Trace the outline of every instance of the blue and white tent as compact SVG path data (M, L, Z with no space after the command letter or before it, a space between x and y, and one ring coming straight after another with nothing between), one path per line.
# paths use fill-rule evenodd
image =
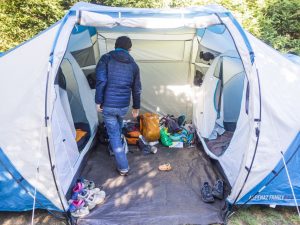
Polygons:
M68 206L66 196L85 156L92 145L98 123L98 118L94 102L93 75L97 61L101 56L114 48L114 40L121 35L128 35L133 41L132 55L137 61L141 70L143 88L142 109L159 113L179 115L183 113L193 122L206 153L219 163L231 187L227 201L232 204L256 204L291 205L300 204L300 175L299 171L300 157L300 67L245 31L227 10L219 6L211 6L181 9L140 9L107 7L85 3L79 3L70 9L63 19L32 39L5 53L0 59L0 125L0 179L1 195L0 210L7 211L19 211L32 209L34 192L36 188L36 207L64 211ZM76 130L80 128L85 131L85 139L81 140ZM221 149L216 147L215 143L221 143ZM217 138L226 136L222 142Z

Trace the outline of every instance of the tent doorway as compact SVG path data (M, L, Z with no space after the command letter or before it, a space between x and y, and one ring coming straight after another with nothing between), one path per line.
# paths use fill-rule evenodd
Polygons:
M62 62L60 67L58 76L59 86L60 87L59 92L61 100L63 103L63 108L66 115L73 134L75 138L79 151L82 151L90 136L90 128L82 102L79 90L79 86L76 79L72 66L71 62L65 58Z
M205 143L207 147L211 152L217 156L221 156L225 152L228 147L236 129L237 124L241 108L244 85L244 81L246 77L244 70L243 65L239 56L234 52L225 52L219 56L216 60L215 68L212 74L210 75L212 79L217 79L217 83L215 89L213 100L213 104L215 109L216 115L216 121L214 129L211 134L208 138L204 138Z
M86 91L94 97L95 87L91 82L91 74L95 74L96 64L101 56L113 50L116 38L123 35L127 35L132 39L133 45L131 53L140 67L143 91L141 105L141 113L149 111L164 115L171 114L177 116L184 114L190 123L199 123L204 132L197 133L203 141L202 144L218 157L216 147L221 145L217 141L221 142L222 154L226 149L222 146L229 145L238 121L244 87L245 75L243 65L232 40L227 30L223 29L221 33L217 32L213 29L207 29L201 37L198 29L187 28L146 30L135 28L127 28L125 33L123 27L105 28L95 28L87 27L91 35L83 35L75 31L81 30L84 34L89 34L81 26L74 28L70 40L78 40L74 42L70 41L67 52L61 65L62 69L71 65L73 73L79 74L89 85ZM110 212L113 208L118 210L120 215L129 216L124 207L130 208L132 215L132 221L140 219L141 208L145 207L143 220L147 222L152 213L156 211L158 221L161 216L158 212L166 215L170 211L175 212L173 207L184 207L194 201L200 208L194 207L196 211L184 214L195 218L194 222L205 219L197 210L206 211L207 223L224 222L220 213L225 201L217 201L212 205L201 202L201 185L206 181L213 185L217 179L225 180L208 158L199 146L191 149L183 149L171 150L160 146L158 155L143 156L136 147L132 147L128 156L132 172L131 179L132 185L116 175L114 167L114 161L107 153L107 147L99 144L91 154L83 171L82 176L103 185L111 196L108 200L106 205L100 208L93 215L82 221L83 224L105 216L110 222L115 215ZM157 174L157 165L166 161L172 161L177 171L176 173ZM72 47L78 52L83 52L76 44L89 43L94 47L86 47L85 51L89 51L89 63L83 64L82 54L73 54ZM84 108L79 100L76 104L78 111L71 116L81 119L80 123L88 120L82 117ZM215 140L208 138L216 131L217 125L224 129L224 133L217 133ZM222 39L221 35L225 36L228 45L224 50L223 45L213 45ZM149 212L149 199L155 203L156 209L152 208ZM197 93L209 90L204 97L199 99ZM160 202L163 194L165 199L165 203ZM73 107L69 98L71 112ZM206 106L213 107L211 112ZM98 119L102 121L101 113ZM187 172L190 177L184 177ZM227 185L227 192L231 185ZM223 139L230 134L228 139ZM182 214L177 219L178 223ZM189 178L191 182L184 180ZM97 37L95 42L89 40L93 40ZM82 86L77 87L79 91ZM140 185L144 182L146 186ZM76 91L71 92L76 95ZM183 217L182 221L187 221Z

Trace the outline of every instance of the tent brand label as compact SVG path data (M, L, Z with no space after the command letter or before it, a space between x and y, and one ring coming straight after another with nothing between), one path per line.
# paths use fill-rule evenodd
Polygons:
M282 200L291 199L290 196L286 195L257 195L251 200Z

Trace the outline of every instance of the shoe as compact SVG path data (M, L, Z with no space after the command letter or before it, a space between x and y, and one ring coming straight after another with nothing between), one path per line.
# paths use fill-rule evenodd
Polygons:
M150 151L152 154L156 154L158 149L156 148L158 147L152 146L151 147Z
M70 203L69 207L69 211L70 211L72 216L75 217L83 217L89 214L89 209L87 205L86 205L84 200L71 200Z
M214 198L212 194L212 188L209 184L208 182L204 182L204 183L202 187L201 192L203 202L207 203L211 203L214 202Z
M224 198L224 184L222 180L218 179L212 190L212 195L217 198L221 200Z
M84 195L79 195L78 198L84 200L86 202L86 206L87 204L89 210L91 210L98 204L100 204L104 202L106 195L104 191L102 191L94 193L90 191L86 191L88 192L83 196Z
M72 193L71 199L73 200L77 200L78 199L78 195L82 192L83 192L84 188L83 184L81 182L77 182L73 188Z
M150 153L154 154L157 153L157 147L153 146L150 145L145 139L142 135L140 135L138 141L138 148L139 146L140 150L144 152L144 154L148 154Z
M100 192L101 191L100 188L96 188L95 185L96 184L92 181L87 180L83 179L78 179L73 189L73 190L71 198L73 200L77 200L81 197L86 195L86 193L96 194Z
M120 171L118 168L117 171L118 172L120 176L128 176L129 172L129 170L127 171Z
M83 178L79 178L81 179L77 179L77 183L79 182L83 184L83 188L86 189L90 190L94 189L96 185L95 184L94 182Z
M162 171L171 171L172 169L172 167L170 163L165 163L167 164L163 164L158 167L159 170Z

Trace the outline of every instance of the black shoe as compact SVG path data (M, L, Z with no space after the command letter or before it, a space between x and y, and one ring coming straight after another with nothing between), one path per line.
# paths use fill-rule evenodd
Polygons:
M214 202L214 198L212 194L212 188L209 184L208 182L204 182L204 183L202 187L201 192L203 202L207 203L211 203Z
M216 183L213 188L212 193L213 196L221 200L224 198L224 185L222 180L218 179Z

